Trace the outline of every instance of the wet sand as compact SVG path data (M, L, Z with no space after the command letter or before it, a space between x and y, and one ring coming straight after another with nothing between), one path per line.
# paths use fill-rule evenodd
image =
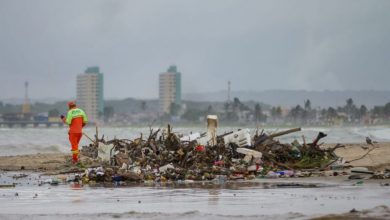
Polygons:
M71 162L70 154L58 153L54 154L37 154L29 155L7 156L0 156L0 170L7 171L19 171L21 170L43 172L54 172L72 167ZM371 148L376 148L363 158L349 163L352 166L363 166L375 171L378 170L390 169L390 142L386 143L380 143L374 144L374 146L363 143L344 144L346 148L338 148L335 152L338 156L342 157L347 161L359 158L368 152ZM81 157L81 161L90 163L91 161L84 157ZM323 147L334 147L334 144L328 144Z
M50 178L65 179L69 174L59 174L65 171L71 171L76 168L71 163L70 154L41 154L14 156L0 156L0 171L0 180L6 187L0 189L0 219L60 219L78 219L82 220L93 219L191 219L195 220L206 219L228 220L235 219L312 219L320 220L359 219L390 219L390 193L389 189L390 180L367 179L359 180L349 180L347 175L329 176L321 176L302 178L254 179L249 181L207 182L183 183L158 183L150 182L118 187L114 186L104 187L100 186L96 187L62 182L58 185L54 186L43 182ZM390 143L381 143L364 159L355 161L349 164L355 166L364 166L376 170L382 170L390 167ZM346 144L345 148L338 149L336 153L348 161L358 158L367 153L372 147L365 144ZM82 157L81 161L90 162L88 158ZM333 173L333 171L327 171L323 173Z
M0 173L0 181L8 183L15 182L15 187L0 188L0 219L78 219L82 220L93 219L191 219L196 220L207 219L228 220L237 219L388 219L390 202L389 185L379 184L389 180L366 180L358 185L356 180L348 180L346 176L307 178L258 179L249 181L206 182L188 183L181 182L166 184L152 182L123 187L96 187L62 182L58 185L39 184L52 177L33 172L27 173L22 178L19 171ZM358 211L350 213L351 209Z

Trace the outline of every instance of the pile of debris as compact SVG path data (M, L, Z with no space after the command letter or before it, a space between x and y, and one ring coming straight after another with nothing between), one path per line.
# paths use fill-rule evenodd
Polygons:
M327 135L320 132L313 142L300 144L297 140L290 144L281 143L273 138L302 130L298 128L292 129L268 135L263 132L257 132L252 139L248 128L216 136L216 121L211 117L208 124L208 132L201 134L197 133L182 137L174 133L169 125L167 129L161 130L150 129L150 134L146 139L142 136L133 140L123 139L104 140L104 136L100 139L96 134L94 141L88 146L84 146L81 151L82 155L101 160L106 162L103 167L87 169L82 177L85 182L94 181L98 182L117 181L163 181L191 180L238 179L252 179L259 176L270 177L299 175L296 171L307 169L323 169L337 162L338 158L333 151L342 146L337 144L334 148L326 149L320 148L319 140Z

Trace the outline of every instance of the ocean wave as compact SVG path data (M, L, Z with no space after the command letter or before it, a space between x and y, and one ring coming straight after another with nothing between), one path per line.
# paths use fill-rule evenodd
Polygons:
M35 153L46 152L67 152L70 147L66 128L4 128L0 128L0 155L15 155ZM312 141L321 130L329 135L323 141L330 144L337 143L365 143L365 136L370 136L373 140L380 141L390 141L390 127L382 126L377 127L321 127L303 128L301 132L298 132L276 138L282 142L290 143L296 139L300 142L304 142L302 136L304 136L307 142ZM140 136L140 132L146 135L150 133L149 128L114 128L106 127L99 130L99 136L104 135L105 139L122 138L132 139ZM186 134L190 132L203 132L207 128L194 127L189 128L174 128L175 132ZM218 127L219 134L238 129L231 127ZM269 133L285 130L284 128L267 128L264 132ZM92 138L95 132L94 128L86 128L84 132L88 134ZM90 143L88 139L84 137L80 141L80 146L86 145ZM250 128L251 134L255 133L256 128Z

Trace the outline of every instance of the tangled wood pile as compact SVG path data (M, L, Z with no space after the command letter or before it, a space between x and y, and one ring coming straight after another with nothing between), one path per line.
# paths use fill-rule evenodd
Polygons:
M288 175L293 176L295 171L305 169L324 169L339 158L333 153L335 149L344 146L338 145L329 149L322 149L318 141L327 135L320 132L313 142L300 144L296 141L290 144L281 143L274 138L302 130L297 128L268 135L262 132L253 136L251 145L243 146L233 142L225 143L224 137L230 133L217 136L215 145L200 145L197 140L185 141L181 140L173 131L169 125L166 131L150 129L150 134L146 139L142 136L133 140L123 139L104 140L104 135L100 140L96 134L92 144L83 147L81 153L85 156L98 159L100 146L105 146L109 151L109 159L103 167L104 172L100 171L100 179L96 169L91 168L86 171L86 179L91 180L140 181L151 180L155 181L182 180L212 180L222 176L227 179L250 179L259 176L265 176L271 171L276 172L282 170L288 170Z

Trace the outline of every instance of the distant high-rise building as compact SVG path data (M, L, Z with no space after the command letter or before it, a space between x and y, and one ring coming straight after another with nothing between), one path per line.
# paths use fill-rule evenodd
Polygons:
M77 102L78 106L84 110L88 117L89 121L96 122L99 117L103 115L104 108L103 91L103 73L100 73L99 67L88 67L83 74L79 74L77 77Z
M167 72L160 73L159 78L159 107L160 113L170 113L170 109L172 104L173 103L180 106L181 102L181 73L177 71L177 67L175 66L170 66L167 71Z

